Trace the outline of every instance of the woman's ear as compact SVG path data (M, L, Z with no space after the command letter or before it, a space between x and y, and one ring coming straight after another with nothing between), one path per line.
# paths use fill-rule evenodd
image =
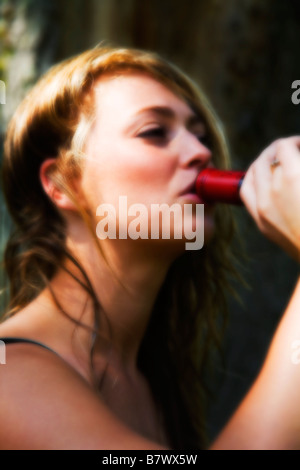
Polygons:
M76 206L71 199L62 189L58 184L57 185L53 176L55 172L57 163L55 158L49 158L43 162L40 168L40 180L43 188L45 192L54 204L59 208L63 210L78 211Z

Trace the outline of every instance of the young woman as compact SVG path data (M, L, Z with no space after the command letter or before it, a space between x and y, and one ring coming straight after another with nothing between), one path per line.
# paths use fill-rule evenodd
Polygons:
M17 229L7 245L5 260L11 286L11 300L6 320L0 325L0 336L6 347L6 364L0 368L0 448L10 449L204 449L205 367L210 346L217 341L228 285L227 276L235 273L231 245L234 227L229 209L205 205L204 219L196 209L202 202L193 189L199 171L208 166L228 167L225 142L219 125L206 99L181 72L155 55L139 51L116 49L94 49L54 67L45 75L19 107L8 128L3 169L4 193ZM298 148L300 138L274 143L249 170L242 188L243 200L260 228L294 256L299 255L299 190L295 179L300 170ZM275 433L268 387L278 375L274 363L289 337L287 331L295 327L299 296L299 286L285 316L287 325L279 330L270 360L262 372L262 386L255 385L250 396L215 444L215 448L248 445L286 446L289 429ZM176 224L171 224L169 237L162 237L162 227L155 236L151 236L151 209L161 204L178 207L191 206L179 235ZM186 250L186 225L204 231L204 247L198 251ZM125 217L120 202L124 197L128 208L145 208L138 224L129 209ZM262 407L268 415L262 432L252 432ZM113 221L105 218L110 207L115 208L113 236L104 236ZM294 386L295 369L291 369L288 385ZM148 232L139 238L139 231L147 222ZM278 396L279 411L287 402ZM272 162L277 155L281 165ZM129 231L135 221L135 234ZM264 441L267 430L269 441Z

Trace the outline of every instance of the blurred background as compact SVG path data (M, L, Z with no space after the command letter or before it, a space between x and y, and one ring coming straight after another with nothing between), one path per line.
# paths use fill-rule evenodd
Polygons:
M0 78L6 86L6 104L0 104L0 150L1 154L6 124L21 99L41 74L55 62L105 41L113 45L135 47L156 51L181 67L204 88L223 123L228 136L234 169L246 169L254 158L275 138L300 133L300 107L291 103L292 82L300 79L299 45L300 41L300 2L296 0L161 0L0 0ZM243 305L231 301L229 326L224 345L225 366L218 367L215 383L215 397L207 418L211 440L224 424L257 374L267 349L271 337L294 286L298 270L297 265L258 232L250 218L242 208L235 208L236 214L249 257L243 272L251 289L239 288ZM2 260L3 247L9 232L10 222L0 198L0 255ZM5 282L4 271L0 270L1 286ZM2 311L6 295L2 295L1 306Z

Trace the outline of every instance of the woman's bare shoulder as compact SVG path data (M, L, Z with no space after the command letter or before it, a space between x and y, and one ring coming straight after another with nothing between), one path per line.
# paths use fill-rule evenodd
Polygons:
M0 414L1 418L0 435L0 449L58 449L162 449L159 445L145 439L134 432L117 419L90 385L68 364L57 355L47 349L26 343L7 344L5 363L0 365Z

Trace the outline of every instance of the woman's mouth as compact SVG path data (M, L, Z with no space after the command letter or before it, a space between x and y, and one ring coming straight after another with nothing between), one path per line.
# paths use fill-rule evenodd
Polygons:
M179 194L180 198L183 198L187 200L191 201L191 203L203 204L204 202L197 193L196 190L196 181L194 181L190 184Z

